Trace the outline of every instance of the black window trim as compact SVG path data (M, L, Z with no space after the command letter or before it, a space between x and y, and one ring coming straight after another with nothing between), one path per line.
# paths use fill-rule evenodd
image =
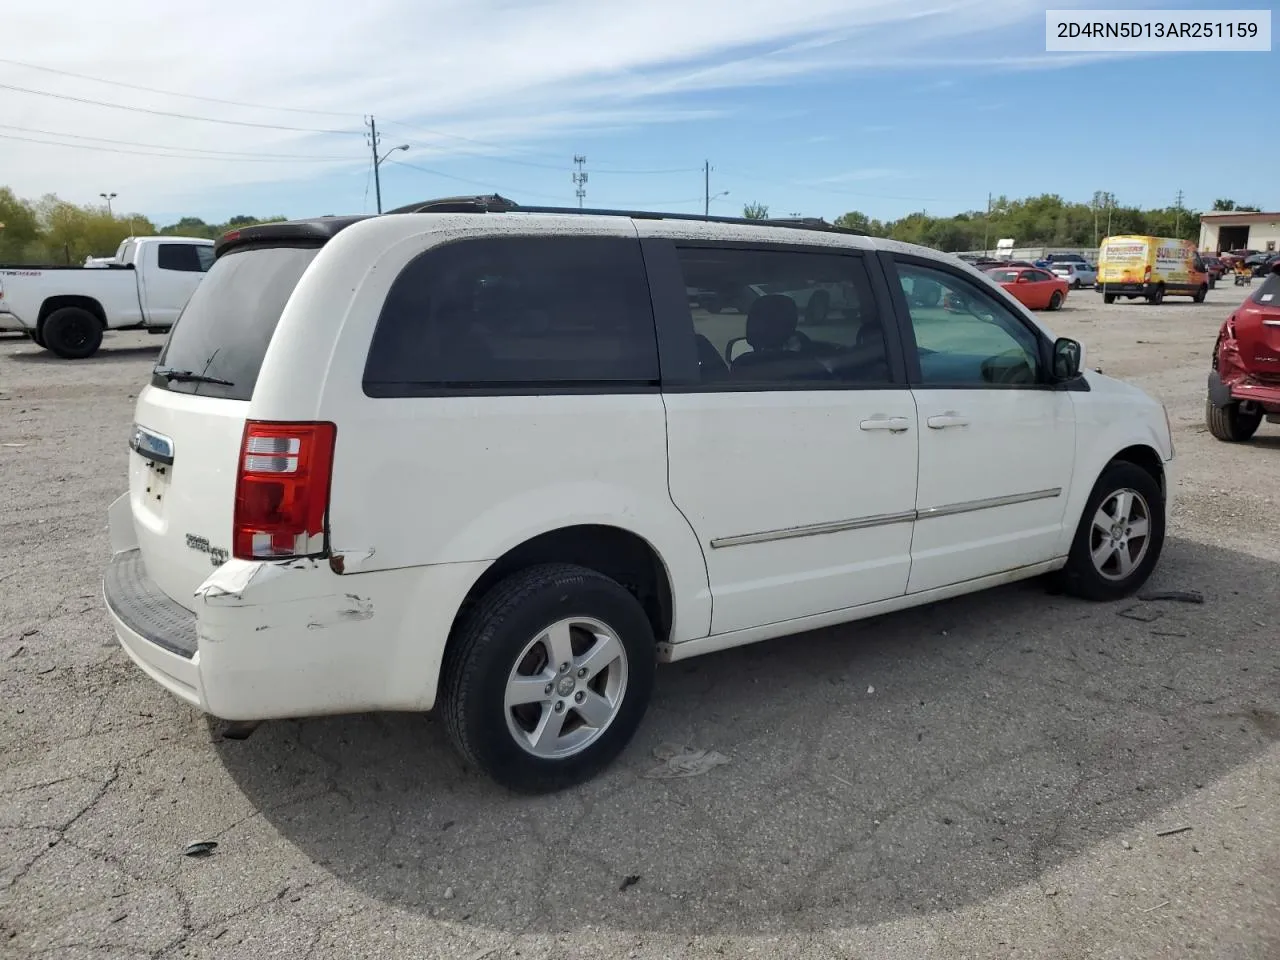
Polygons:
M877 267L875 251L848 246L759 240L725 240L648 237L642 239L658 336L663 393L737 393L908 390L909 386L900 326L883 272ZM689 335L694 325L683 273L678 256L678 249L748 250L835 256L859 260L867 273L885 339L891 383L824 382L701 382L694 339Z
M499 397L657 394L661 392L661 381L664 359L661 339L658 333L652 305L652 289L641 239L635 235L609 233L594 235L570 234L577 239L610 239L629 240L637 243L645 284L650 288L650 322L654 327L659 379L580 380L572 382L548 381L503 381L467 382L371 381L368 376L373 340L385 306L385 296L368 343L361 379L362 393L372 399L420 399L460 397L480 398ZM486 232L451 238L428 246L414 253L391 280L392 287L407 269L421 258L452 245L491 239L551 239L559 235L537 230L497 233Z
M1082 375L1069 381L1056 382L1046 380L1032 384L995 384L964 382L942 383L924 383L909 308L897 277L897 264L918 266L938 272L977 287L1005 307L1034 338L1037 344L1041 375L1047 375L1053 368L1053 343L1038 326L1028 321L1023 312L1025 308L1010 294L993 282L990 287L984 287L971 275L944 261L917 255L880 251L879 258L886 280L892 278L889 288L897 318L897 326L905 346L908 382L913 390L1018 390L1090 392L1088 382Z

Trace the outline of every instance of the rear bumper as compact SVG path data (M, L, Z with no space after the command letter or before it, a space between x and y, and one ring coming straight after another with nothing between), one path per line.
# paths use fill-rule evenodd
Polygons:
M1247 377L1226 384L1216 371L1210 371L1208 378L1208 393L1210 401L1214 406L1221 407L1236 401L1256 403L1269 413L1280 412L1280 384L1261 384Z
M185 607L162 593L150 578L133 535L128 495L114 502L110 511L113 557L103 577L103 600L120 644L139 667L167 691L207 713L228 720L259 720L384 710L429 710L434 704L441 659L457 608L488 563L449 564L340 576L318 562L256 563L232 560L215 569Z
M11 332L19 332L28 333L29 329L16 314L4 311L0 311L0 331Z

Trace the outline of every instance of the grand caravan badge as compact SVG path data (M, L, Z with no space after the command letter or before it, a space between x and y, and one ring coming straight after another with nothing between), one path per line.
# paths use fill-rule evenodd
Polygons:
M213 546L207 538L191 534L185 534L186 546L190 549L209 555L212 566L219 567L229 559L229 551L225 548Z

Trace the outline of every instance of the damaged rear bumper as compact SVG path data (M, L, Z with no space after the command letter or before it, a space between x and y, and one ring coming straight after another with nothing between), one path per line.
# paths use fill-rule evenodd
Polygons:
M104 603L121 646L145 673L170 692L214 717L247 721L383 710L428 710L433 706L444 647L459 603L487 563L448 564L339 576L324 563L311 560L269 562L229 561L219 566L184 605L162 593L148 575L134 535L128 495L113 503L109 513L113 556L103 578Z
M1215 407L1222 408L1234 402L1255 403L1269 413L1280 413L1280 383L1262 383L1247 375L1242 376L1225 382L1217 370L1211 370L1208 377L1208 398Z

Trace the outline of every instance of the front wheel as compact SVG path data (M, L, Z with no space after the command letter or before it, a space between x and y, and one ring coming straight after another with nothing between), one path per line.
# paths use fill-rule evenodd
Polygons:
M639 601L617 582L585 567L567 564L543 564L515 573L492 588L466 617L451 639L442 670L443 717L450 737L464 758L508 789L529 793L553 791L585 781L612 762L630 741L644 716L652 690L656 665L656 644L653 629Z
M1158 305L1162 303L1164 298L1165 292L1163 286L1159 286L1148 296L1148 302L1152 305Z
M1064 591L1086 599L1100 601L1116 600L1134 593L1148 580L1161 555L1165 534L1165 500L1157 480L1140 467L1126 461L1114 461L1106 467L1096 483L1083 512L1066 564L1060 578Z
M1239 403L1234 401L1220 407L1214 405L1211 400L1206 399L1206 424L1212 436L1224 442L1245 442L1252 438L1259 428L1264 416L1263 411L1257 410L1251 413L1242 412Z

